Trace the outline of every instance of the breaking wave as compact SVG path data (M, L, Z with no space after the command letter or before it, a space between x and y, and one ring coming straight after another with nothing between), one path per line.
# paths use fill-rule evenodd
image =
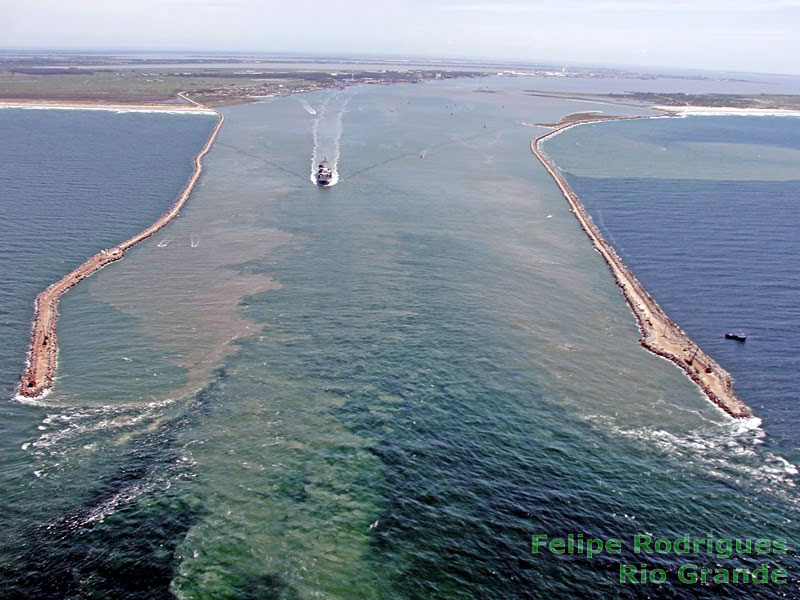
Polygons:
M695 469L707 476L722 481L749 482L757 491L769 493L795 505L799 503L794 491L797 485L798 466L764 445L766 434L761 425L761 420L757 418L730 421L708 430L680 433L653 426L639 427L628 427L619 425L614 418L602 415L590 415L589 420L608 429L616 436L642 444L648 452L664 455L678 461L687 468Z

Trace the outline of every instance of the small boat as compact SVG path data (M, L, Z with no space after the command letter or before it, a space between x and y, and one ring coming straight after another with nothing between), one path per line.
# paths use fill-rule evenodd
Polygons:
M332 178L332 170L326 158L318 165L318 169L316 175L316 181L319 186L324 187L330 185Z
M725 338L735 340L741 342L745 342L747 339L747 334L743 332L725 332Z

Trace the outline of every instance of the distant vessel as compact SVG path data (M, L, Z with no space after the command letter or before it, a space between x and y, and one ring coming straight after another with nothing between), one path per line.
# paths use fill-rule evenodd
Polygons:
M319 186L324 187L330 185L332 178L333 172L326 158L318 165L318 169L316 175L316 181Z
M747 334L743 332L728 332L724 335L726 339L730 339L742 342L745 342L747 339Z

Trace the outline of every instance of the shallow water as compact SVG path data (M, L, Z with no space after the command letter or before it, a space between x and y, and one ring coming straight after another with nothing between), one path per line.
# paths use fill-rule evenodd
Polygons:
M505 80L492 95L460 83L352 88L341 123L338 186L320 190L308 180L316 117L292 97L224 109L226 120L201 181L180 219L65 296L58 330L62 344L58 384L43 408L13 406L3 464L3 510L11 534L0 550L1 573L11 591L41 597L134 598L377 598L641 597L643 589L616 584L619 562L640 556L566 558L531 554L531 533L582 533L628 540L635 534L797 538L796 469L785 458L787 449L750 423L732 422L709 404L680 370L640 348L637 328L599 255L593 251L552 181L527 148L538 129L524 123L551 122L574 110L573 103L527 96ZM646 588L650 597L737 597L737 589L682 587L673 578L681 556L648 556L648 562L670 569L671 583ZM719 560L728 565L775 563L797 573L797 551L790 543L790 555ZM765 586L751 590L751 597L779 597L787 588ZM307 96L311 107L326 101L326 92Z

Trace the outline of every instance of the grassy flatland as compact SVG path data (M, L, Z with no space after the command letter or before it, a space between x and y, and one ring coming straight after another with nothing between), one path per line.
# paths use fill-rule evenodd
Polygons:
M143 65L123 60L116 62L105 57L67 61L64 57L44 60L4 58L0 55L0 100L52 101L160 104L186 102L176 97L179 91L200 102L212 106L245 102L255 97L346 86L361 83L421 82L427 79L478 76L484 73L472 71L446 71L430 68L386 70L357 68L332 70L315 67L301 70L281 68L275 65L263 66L222 60L207 64Z

